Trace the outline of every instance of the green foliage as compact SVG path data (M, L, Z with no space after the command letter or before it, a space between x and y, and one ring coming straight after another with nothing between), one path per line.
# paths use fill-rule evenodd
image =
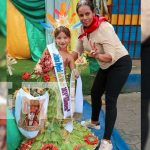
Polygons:
M48 121L47 119L45 130L36 137L35 142L30 150L39 149L40 149L41 146L45 144L53 144L59 148L60 149L61 147L61 150L73 150L73 149L76 145L80 144L84 146L84 148L82 146L81 150L85 150L83 149L90 150L92 150L96 147L86 144L84 141L84 136L92 133L91 132L88 128L83 127L79 122L75 121L73 121L74 130L70 133L65 130L63 126L63 120L61 120L57 119L57 106L60 100L56 93L57 89L57 86L52 86L54 87L50 88L48 92L49 92L50 98L48 108Z
M75 121L73 122L74 126L74 130L70 133L65 130L63 126L63 119L62 121L63 116L62 111L62 107L60 95L58 91L59 91L58 85L53 82L51 82L51 86L48 91L49 95L49 100L47 116L47 121L45 126L45 130L40 133L39 134L35 139L35 141L30 150L40 149L41 146L45 144L49 144L51 143L58 147L59 149L64 150L68 150L66 149L72 150L76 145L80 144L84 146L86 150L92 150L96 147L95 146L87 145L84 141L84 136L88 134L92 134L92 132L88 129L84 127L79 123ZM28 72L32 72L33 69L35 65L35 63L30 60L20 60L15 66L14 76L8 78L11 80L15 83L15 82L18 83L14 86L13 84L13 93L16 89L21 87L21 80L22 82L21 75L22 73L27 71L28 69ZM91 79L87 79L87 77L90 78L88 69L82 74L83 88L87 87L90 92L89 86L90 88L91 86ZM89 81L89 85L85 84L84 82L88 83L86 82ZM83 146L81 149L84 150ZM23 65L26 64L25 66ZM86 78L85 80L83 79Z
M38 142L33 143L31 148L29 149L32 150L40 150L40 149L42 145L41 141L36 141Z

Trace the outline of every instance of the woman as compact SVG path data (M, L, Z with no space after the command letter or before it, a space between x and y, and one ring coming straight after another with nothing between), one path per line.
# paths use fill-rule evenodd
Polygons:
M82 25L75 52L73 52L73 56L76 61L78 54L82 53L85 49L88 53L89 51L90 56L94 58L99 62L100 68L95 79L91 92L92 108L92 113L91 120L85 123L86 126L91 127L98 129L101 127L98 121L102 103L101 98L105 91L106 101L106 110L105 129L104 136L101 141L100 150L112 150L113 147L110 139L112 134L117 115L117 99L120 92L131 70L132 63L128 52L125 48L121 43L114 30L111 24L108 23L106 18L97 16L95 14L93 5L90 1L82 0L76 5L76 10Z

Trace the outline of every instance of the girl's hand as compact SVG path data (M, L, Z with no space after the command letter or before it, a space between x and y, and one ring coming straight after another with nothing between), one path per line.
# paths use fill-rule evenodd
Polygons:
M77 69L73 69L73 72L76 79L79 77L79 73Z
M79 59L76 60L76 63L81 64L83 63L83 58L81 56L77 58Z

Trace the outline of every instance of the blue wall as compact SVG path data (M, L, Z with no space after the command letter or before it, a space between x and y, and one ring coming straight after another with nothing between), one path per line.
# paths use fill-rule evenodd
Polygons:
M118 35L121 41L123 40L123 43L124 45L128 50L131 57L136 59L140 58L141 44L141 27L138 25L125 25L123 28L123 25L114 25L114 28ZM112 0L112 14L124 14L131 15L131 12L133 15L137 15L141 13L139 7L140 9L140 0ZM125 1L126 3L126 10L125 7ZM132 2L133 4L133 11L132 8ZM118 4L119 2L119 6ZM124 34L123 32L124 30Z
M123 43L126 48L128 49L129 53L132 58L140 58L141 44L141 27L139 26L131 25L133 26L127 25L123 27L122 25L117 25L119 26L114 25L114 29L116 30L117 28L118 32L119 33L117 33L121 41L122 41L123 38L124 43ZM123 32L124 29L124 34Z

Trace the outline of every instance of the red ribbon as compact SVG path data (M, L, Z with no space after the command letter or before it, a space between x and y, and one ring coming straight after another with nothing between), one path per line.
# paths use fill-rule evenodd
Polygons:
M88 27L84 28L86 27L82 28L84 29L84 33L81 34L78 38L78 39L82 39L83 37L89 35L87 34L91 33L97 29L102 22L107 21L108 21L108 19L104 17L96 16L95 17L94 15L92 24Z

